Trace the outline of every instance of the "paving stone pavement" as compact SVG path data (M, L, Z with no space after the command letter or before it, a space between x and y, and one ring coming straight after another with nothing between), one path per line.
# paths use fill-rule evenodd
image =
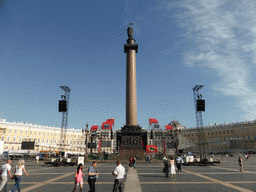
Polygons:
M136 163L136 170L129 170L128 163L122 163L126 170L126 174L124 179L126 192L135 192L139 191L148 192L161 192L172 191L176 192L181 191L205 191L209 192L224 191L230 192L237 191L249 192L256 191L256 157L251 157L246 161L244 159L244 172L239 172L237 157L221 158L221 164L217 166L183 166L183 172L176 175L176 178L166 178L163 172L163 163L157 163L148 164L142 163ZM38 163L26 161L26 169L30 177L23 175L21 181L21 192L42 192L46 191L48 192L59 191L68 192L73 190L74 186L74 178L76 166L64 167L57 167L45 166L41 161L39 165ZM100 173L96 183L96 191L101 192L111 192L113 188L115 178L111 174L116 166L116 163L98 163L96 169ZM87 168L91 165L87 162L84 166L84 172L85 174L83 191L89 191L89 187L87 183ZM14 180L8 180L8 190L11 190L14 184ZM17 161L12 161L12 175ZM0 163L5 164L1 160Z

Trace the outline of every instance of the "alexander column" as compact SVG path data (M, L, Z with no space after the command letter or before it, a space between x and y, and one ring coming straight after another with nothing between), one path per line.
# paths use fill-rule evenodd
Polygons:
M137 96L136 75L136 54L138 51L138 44L135 44L135 40L132 35L133 35L133 30L131 27L132 23L129 23L129 26L127 30L128 37L127 42L128 43L124 45L124 51L126 54L126 124L127 126L131 125L133 126L137 126Z
M118 143L118 147L120 150L120 154L123 158L127 158L132 155L143 156L143 146L142 137L147 138L147 136L142 132L141 128L137 123L137 98L136 75L136 54L138 51L138 44L135 44L135 40L133 37L133 30L130 26L134 23L128 23L127 36L128 34L127 44L124 45L124 51L126 54L126 126L122 127L121 132L117 137Z

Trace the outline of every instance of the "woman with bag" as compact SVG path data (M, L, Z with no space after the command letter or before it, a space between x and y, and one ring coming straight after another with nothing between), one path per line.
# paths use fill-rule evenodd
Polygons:
M23 172L25 173L28 178L28 175L25 169L25 161L22 159L18 161L18 165L16 165L14 173L14 177L15 183L13 187L11 192L13 192L17 189L18 192L20 192L20 184L22 173Z
M77 188L80 183L80 192L82 191L83 185L83 175L84 177L83 171L83 167L82 163L80 163L77 168L75 172L75 189L74 187L73 192L75 192L75 191Z

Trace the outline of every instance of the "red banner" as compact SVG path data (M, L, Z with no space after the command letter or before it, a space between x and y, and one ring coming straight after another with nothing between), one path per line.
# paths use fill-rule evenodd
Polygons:
M157 148L157 146L155 145L146 145L146 153L158 153Z
M158 124L158 120L156 119L154 119L150 118L149 120L150 126L153 122L154 123Z
M98 129L98 125L94 125L91 127L91 131L97 131Z
M173 129L172 125L166 125L165 128L166 126L166 130L173 130Z

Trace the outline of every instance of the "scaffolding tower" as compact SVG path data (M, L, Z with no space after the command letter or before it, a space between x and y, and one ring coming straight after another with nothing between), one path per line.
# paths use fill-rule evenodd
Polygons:
M62 99L66 101L66 110L62 112L62 119L61 134L60 147L63 153L65 150L66 142L66 138L68 123L68 117L69 101L70 93L71 89L67 86L61 86L59 87L66 92L64 93L66 94L62 95Z
M200 160L204 157L205 147L205 141L204 132L202 116L202 111L204 111L204 109L203 110L198 108L199 102L197 101L205 101L203 100L202 99L202 95L198 93L200 89L203 88L204 85L197 85L193 87L194 98L195 106L196 116L196 120L198 132L198 142L199 150ZM204 108L204 104L203 103L203 108Z

